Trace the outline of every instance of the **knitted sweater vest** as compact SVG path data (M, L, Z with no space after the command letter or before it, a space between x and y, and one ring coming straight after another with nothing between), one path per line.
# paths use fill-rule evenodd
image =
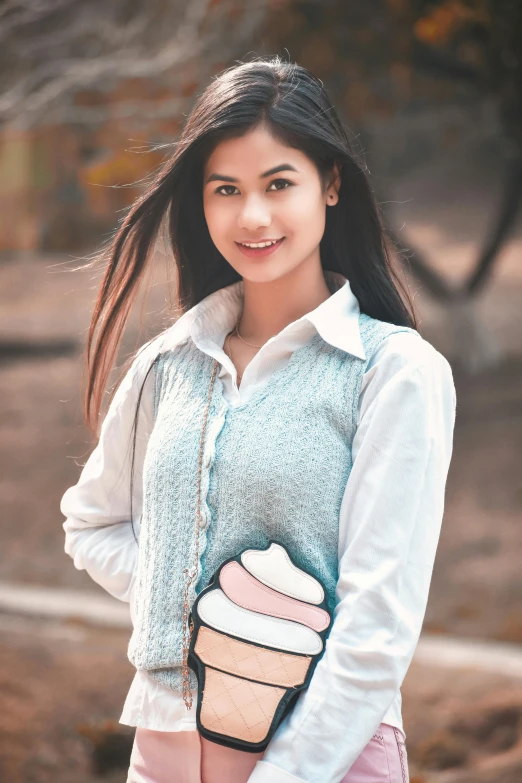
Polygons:
M318 333L292 354L288 363L274 374L246 403L232 409L224 398L222 381L216 377L208 414L201 479L201 508L198 579L189 596L190 606L221 563L246 548L263 548L274 538L286 546L299 566L316 575L325 585L329 610L335 608L338 573L338 533L341 502L352 466L351 446L357 426L358 397L366 365L381 341L391 333L416 330L383 322L361 313L359 323L365 361L325 342ZM182 631L184 568L194 564L198 457L203 417L214 360L188 339L161 355L154 368L154 426L148 442L143 469L143 502L136 588L134 595L135 624L128 648L129 662L174 691L181 693ZM196 675L190 670L191 688L197 687Z

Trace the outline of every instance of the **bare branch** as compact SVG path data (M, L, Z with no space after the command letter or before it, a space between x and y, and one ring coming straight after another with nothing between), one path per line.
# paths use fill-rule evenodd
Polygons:
M77 91L91 89L101 92L114 89L118 83L133 78L147 79L168 83L173 99L169 102L172 112L178 112L182 101L175 99L176 88L182 86L181 66L192 62L197 72L231 56L231 15L234 11L233 43L238 50L248 44L266 12L268 0L247 0L239 5L236 0L123 0L90 0L88 5L81 0L11 0L2 6L0 18L0 121L27 128L53 116L55 121L72 111L82 116L83 107L71 107L72 98ZM103 116L103 106L99 111L84 111L83 116ZM121 110L125 113L134 110L135 102ZM24 52L23 58L13 56L15 50Z

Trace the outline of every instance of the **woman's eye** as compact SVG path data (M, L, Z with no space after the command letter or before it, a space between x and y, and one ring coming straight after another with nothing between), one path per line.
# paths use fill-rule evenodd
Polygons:
M283 185L283 187L276 187L275 190L283 190L292 185L291 181L281 178L272 181L268 190L272 189L272 185ZM226 196L230 195L234 195L233 192L222 192L229 188L233 191L236 189L234 185L225 185L217 188L216 191L217 194Z
M221 195L232 195L228 193L222 193L221 191L226 188L230 188L234 189L236 187L232 185L223 185L225 186L220 186L220 187L216 189L216 193L217 193Z
M285 179L280 178L272 182L270 187L275 184L278 183L283 183L283 185L289 186L293 183ZM287 188L285 187L279 187L275 189L278 190L283 190Z

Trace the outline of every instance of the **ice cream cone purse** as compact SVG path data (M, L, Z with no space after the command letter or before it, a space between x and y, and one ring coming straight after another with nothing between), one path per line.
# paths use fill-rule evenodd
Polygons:
M198 678L197 726L201 734L209 740L240 750L260 751L265 748L280 722L293 706L301 690L306 688L324 649L325 638L331 624L331 617L326 608L324 589L319 581L295 565L285 547L272 540L266 549L248 549L221 564L209 585L198 596L190 613L193 626L188 661Z
M323 653L332 618L327 608L324 585L314 576L298 566L282 543L271 539L264 549L245 549L219 566L208 585L199 593L189 613L188 590L198 571L199 491L198 486L195 565L186 574L184 617L183 696L188 707L192 703L188 667L194 671L198 679L197 727L201 735L210 741L239 750L255 752L264 750L282 720L294 706L301 691L308 686L316 666ZM198 478L201 474L202 447L212 388L218 365L215 361L204 418L200 447Z

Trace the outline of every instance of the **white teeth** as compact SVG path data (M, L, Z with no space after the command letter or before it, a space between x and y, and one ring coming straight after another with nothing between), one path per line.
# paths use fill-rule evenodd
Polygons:
M273 240L273 241L261 243L240 243L247 247L254 248L259 248L268 247L274 244L280 240Z

